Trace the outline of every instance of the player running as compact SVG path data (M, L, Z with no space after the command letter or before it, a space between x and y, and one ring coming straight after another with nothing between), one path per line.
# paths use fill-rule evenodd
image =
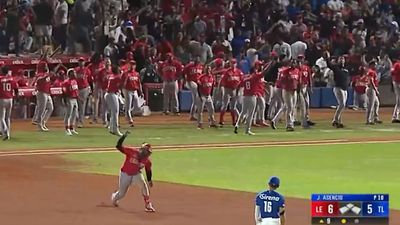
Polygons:
M73 68L67 71L68 79L65 80L62 85L62 89L65 103L66 104L66 108L64 118L64 122L67 136L71 136L74 134L78 134L78 133L75 129L76 117L78 113L78 104L79 92L78 83L76 79L76 72Z
M3 137L3 141L11 139L10 138L10 121L13 102L13 93L15 93L15 96L18 96L18 86L16 82L9 72L8 68L4 67L2 67L0 72L0 133Z
M197 55L194 62L190 62L189 64L184 67L183 73L186 83L186 87L191 91L192 97L192 103L190 111L190 119L191 121L195 121L198 119L195 117L197 109L196 108L198 104L199 99L198 90L198 86L196 82L198 81L198 77L203 73L204 66L200 62L200 57L201 56Z
M400 119L399 115L400 111L400 61L397 61L393 66L391 72L391 74L393 82L392 82L396 100L396 104L394 109L392 119L392 123L400 123Z
M118 94L123 84L122 85L122 80L118 66L113 66L112 69L112 73L108 76L107 77L106 84L107 84L105 89L106 93L104 97L106 102L107 112L111 113L110 114L110 116L109 129L110 133L118 136L122 136L122 134L119 130L119 101Z
M219 123L222 127L224 124L224 115L229 105L231 115L232 119L232 125L235 126L237 117L239 113L237 109L237 90L243 78L243 74L237 67L237 63L236 59L231 59L230 64L230 68L226 71L222 77L219 88L223 87L223 99L220 116L220 121Z
M261 192L256 196L255 207L255 219L256 225L285 225L285 200L283 196L275 190L278 189L280 185L280 179L274 176L270 178L268 183L269 189L265 191Z
M369 64L369 68L366 75L368 79L368 82L366 92L368 100L367 108L366 113L367 118L366 125L371 125L380 124L383 122L379 120L379 107L380 103L378 98L379 94L378 87L379 83L376 71L376 62L372 60Z
M38 120L38 124L39 131L43 131L45 132L49 131L46 124L52 113L54 109L53 101L51 95L51 75L48 66L47 62L40 62L37 67L37 75L35 79L36 81L36 92L37 90L36 99L36 103L37 101L36 107L38 108L37 113Z
M78 127L83 127L84 120L86 107L88 100L89 95L91 92L89 81L92 80L91 75L92 77L91 72L89 68L85 67L85 58L81 57L78 62L79 66L75 68L76 76L76 80L78 87L79 91L78 106L79 110L78 117Z
M198 127L199 129L203 129L203 112L204 106L206 106L209 116L210 127L216 127L216 124L214 115L215 111L213 103L213 100L211 96L215 82L213 74L211 72L211 66L207 65L205 69L205 73L198 78L198 83L197 81L199 95L200 97L198 105L198 118L197 116L198 123Z
M250 131L254 117L256 106L256 99L258 84L263 77L263 72L261 72L261 67L262 63L260 61L256 61L255 66L255 72L249 76L248 76L241 82L239 86L244 88L243 93L243 106L240 114L236 122L234 129L234 133L238 134L238 129L240 121L246 117L246 127L245 134L254 135L254 133Z
M127 63L128 66L126 72L124 72L122 76L123 84L123 92L125 100L125 115L127 120L131 127L133 127L134 126L133 121L132 111L135 109L136 110L140 108L139 103L139 96L143 96L141 81L140 83L140 78L139 73L136 72L136 62L132 60Z
M152 167L150 156L152 153L152 149L151 145L147 143L143 143L139 149L133 147L123 146L123 143L130 131L127 131L118 141L116 147L119 151L125 155L125 160L121 168L119 178L119 189L111 195L112 204L116 207L118 207L118 202L124 197L132 183L134 185L137 184L140 186L145 205L145 212L155 212L155 210L151 203L150 198L149 186L153 188L151 165ZM147 183L140 170L145 168Z

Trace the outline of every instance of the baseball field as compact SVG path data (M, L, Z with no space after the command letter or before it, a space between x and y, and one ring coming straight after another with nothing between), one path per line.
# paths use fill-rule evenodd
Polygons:
M267 179L274 174L282 179L279 191L287 198L287 225L310 225L310 194L315 193L388 193L390 197L390 225L400 225L400 124L390 124L391 108L383 108L381 118L386 123L372 126L364 125L365 112L347 110L344 115L346 129L337 129L330 126L333 109L320 109L311 111L312 120L318 123L315 127L306 130L299 128L294 132L286 132L283 124L278 124L278 131L267 128L253 128L254 136L245 135L243 128L236 136L231 126L198 130L186 115L174 116L153 115L134 119L136 126L132 129L123 123L120 129L132 131L125 144L138 145L145 141L153 144L154 152L152 156L154 186L151 190L151 198L157 211L154 215L144 213L142 200L137 187L132 187L118 208L111 207L110 195L118 186L118 172L124 157L114 147L118 138L109 134L101 125L90 125L78 130L79 136L65 136L62 121L53 118L48 126L52 132L41 133L28 121L13 121L12 140L0 143L0 225L34 224L43 225L65 224L84 225L116 224L161 225L242 225L253 224L254 198L256 193L266 188Z

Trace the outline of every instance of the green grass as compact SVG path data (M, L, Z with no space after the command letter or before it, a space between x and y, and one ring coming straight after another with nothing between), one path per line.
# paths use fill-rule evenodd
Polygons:
M279 147L236 149L213 149L198 151L193 150L187 151L158 152L153 155L154 175L154 180L210 187L244 191L253 192L259 191L265 187L267 178L272 175L277 175L281 177L282 182L280 191L286 196L304 198L309 198L311 193L390 193L391 208L400 209L400 178L398 174L400 170L400 157L399 150L400 144L391 143L389 144L357 144L290 147ZM123 160L123 155L117 153L87 154L71 154L65 156L67 160L82 162L79 167L67 168L85 172L116 175Z
M395 136L398 132L399 128L398 124L385 124L373 127L367 127L360 123L349 123L347 128L337 132L337 129L331 127L328 121L318 121L318 125L313 129L305 130L298 128L296 132L290 133L285 132L283 128L283 124L279 124L280 129L275 131L269 128L255 128L252 130L258 134L250 137L243 134L243 129L240 129L241 134L235 135L231 126L218 129L207 128L203 130L197 130L194 125L188 125L140 126L130 129L132 133L129 143L136 144L146 141L155 145L178 144L217 143L268 141L299 140L343 139L356 138ZM64 134L64 130L60 129L55 129L48 133L20 131L16 131L12 133L12 141L1 143L1 150L30 149L74 148L93 147L114 147L117 137L109 134L105 128L87 128L79 130L79 136L68 137ZM122 127L122 131L126 130Z

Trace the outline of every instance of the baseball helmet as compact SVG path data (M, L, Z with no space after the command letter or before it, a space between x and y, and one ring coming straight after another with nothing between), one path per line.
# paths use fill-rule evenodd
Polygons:
M141 149L145 149L149 151L151 154L152 152L152 148L151 144L150 144L146 142L144 142L143 144L142 142Z
M270 178L268 182L269 185L275 187L279 187L280 185L280 180L277 176L274 176L270 177Z

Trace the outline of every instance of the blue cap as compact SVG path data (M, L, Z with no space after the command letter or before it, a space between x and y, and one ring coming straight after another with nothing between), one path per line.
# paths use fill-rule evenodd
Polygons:
M270 178L268 184L275 187L279 187L280 183L280 179L278 177L274 176L273 176L271 177Z

